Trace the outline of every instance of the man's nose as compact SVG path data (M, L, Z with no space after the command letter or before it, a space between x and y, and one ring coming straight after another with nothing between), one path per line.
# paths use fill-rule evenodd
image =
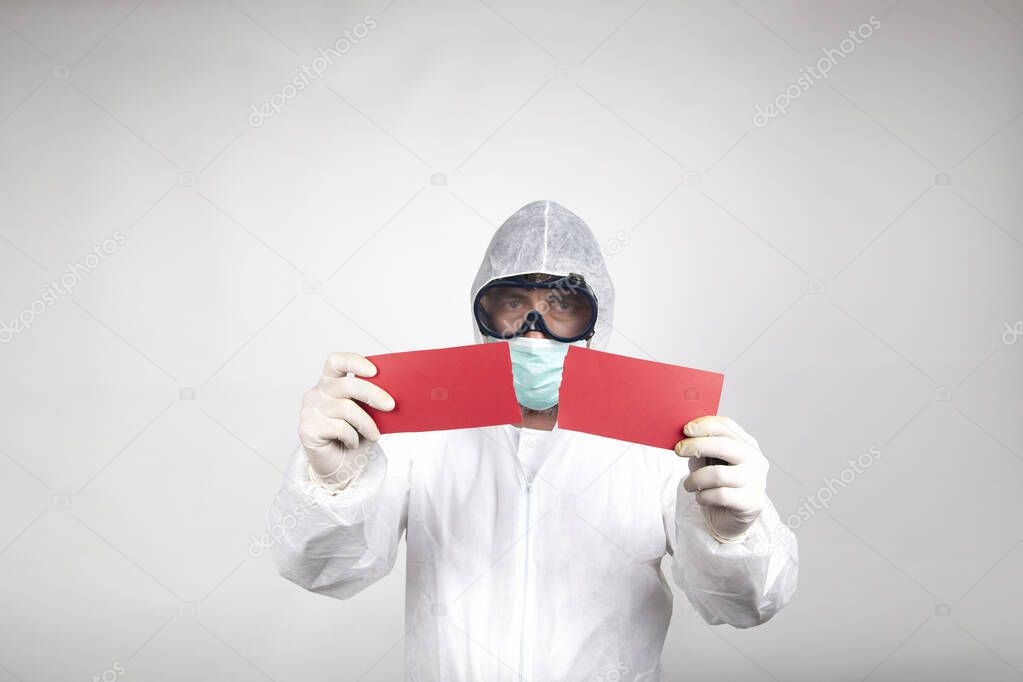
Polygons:
M551 338L539 330L531 330L522 335L527 338Z

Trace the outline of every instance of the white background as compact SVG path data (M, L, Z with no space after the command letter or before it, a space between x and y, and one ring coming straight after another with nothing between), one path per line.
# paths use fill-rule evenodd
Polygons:
M784 517L814 509L800 525L801 581L795 601L771 623L748 631L705 626L679 594L664 653L665 679L790 680L1018 679L1023 673L1022 606L1023 418L1022 304L1023 5L1017 0L914 2L485 2L55 1L0 1L0 321L31 316L31 329L6 334L0 349L0 680L87 680L123 668L125 679L394 680L403 674L403 567L347 603L303 592L277 576L268 553L249 555L296 439L298 402L330 351L378 352L469 344L468 288L490 235L505 217L532 199L554 199L584 217L604 246L619 296L611 351L727 373L722 410L756 435L773 464L768 492ZM764 127L753 126L752 115L873 15L882 26ZM368 14L377 27L257 128L250 113ZM116 233L125 239L67 294L26 314L48 284ZM818 509L806 501L873 446L882 456Z

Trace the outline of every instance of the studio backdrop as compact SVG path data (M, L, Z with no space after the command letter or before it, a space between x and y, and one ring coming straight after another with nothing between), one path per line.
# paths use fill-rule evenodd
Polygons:
M3 0L0 11L0 680L397 680L404 671L404 549L392 573L349 601L305 592L276 574L266 513L296 448L299 402L333 350L367 354L472 344L469 287L493 231L512 212L533 200L555 200L586 220L599 242L618 294L611 352L725 373L721 410L756 435L771 465L768 494L799 541L800 581L794 601L769 623L748 630L706 625L678 587L662 660L665 680L1016 680L1023 674L1021 484L1023 480L1023 5L1012 0L870 0L855 3L637 0L629 2L141 0Z

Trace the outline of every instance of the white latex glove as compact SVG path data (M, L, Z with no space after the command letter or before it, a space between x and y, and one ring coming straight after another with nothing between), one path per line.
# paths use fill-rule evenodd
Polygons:
M709 531L719 542L738 542L744 539L750 527L764 508L766 497L766 486L769 462L762 453L756 440L731 419L727 417L713 415L694 419L683 427L685 437L674 446L677 455L689 458L690 474L682 485L687 492L695 492L696 502L700 505ZM718 458L727 464L708 463L706 458Z
M360 474L368 462L368 446L360 447L360 435L371 443L379 439L380 433L372 418L355 400L360 401L380 410L389 411L394 408L394 399L382 389L358 377L373 377L378 371L366 357L352 353L331 353L327 359L320 381L303 396L299 427L299 437L308 459L310 479L332 492L343 489Z

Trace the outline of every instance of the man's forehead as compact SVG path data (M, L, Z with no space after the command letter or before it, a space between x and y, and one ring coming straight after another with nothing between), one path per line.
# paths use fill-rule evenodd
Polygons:
M497 296L506 297L542 297L551 295L551 290L545 289L539 289L526 287L504 286L492 290L491 293Z
M546 273L529 273L521 276L524 281L531 283L542 283L561 278L557 275Z

